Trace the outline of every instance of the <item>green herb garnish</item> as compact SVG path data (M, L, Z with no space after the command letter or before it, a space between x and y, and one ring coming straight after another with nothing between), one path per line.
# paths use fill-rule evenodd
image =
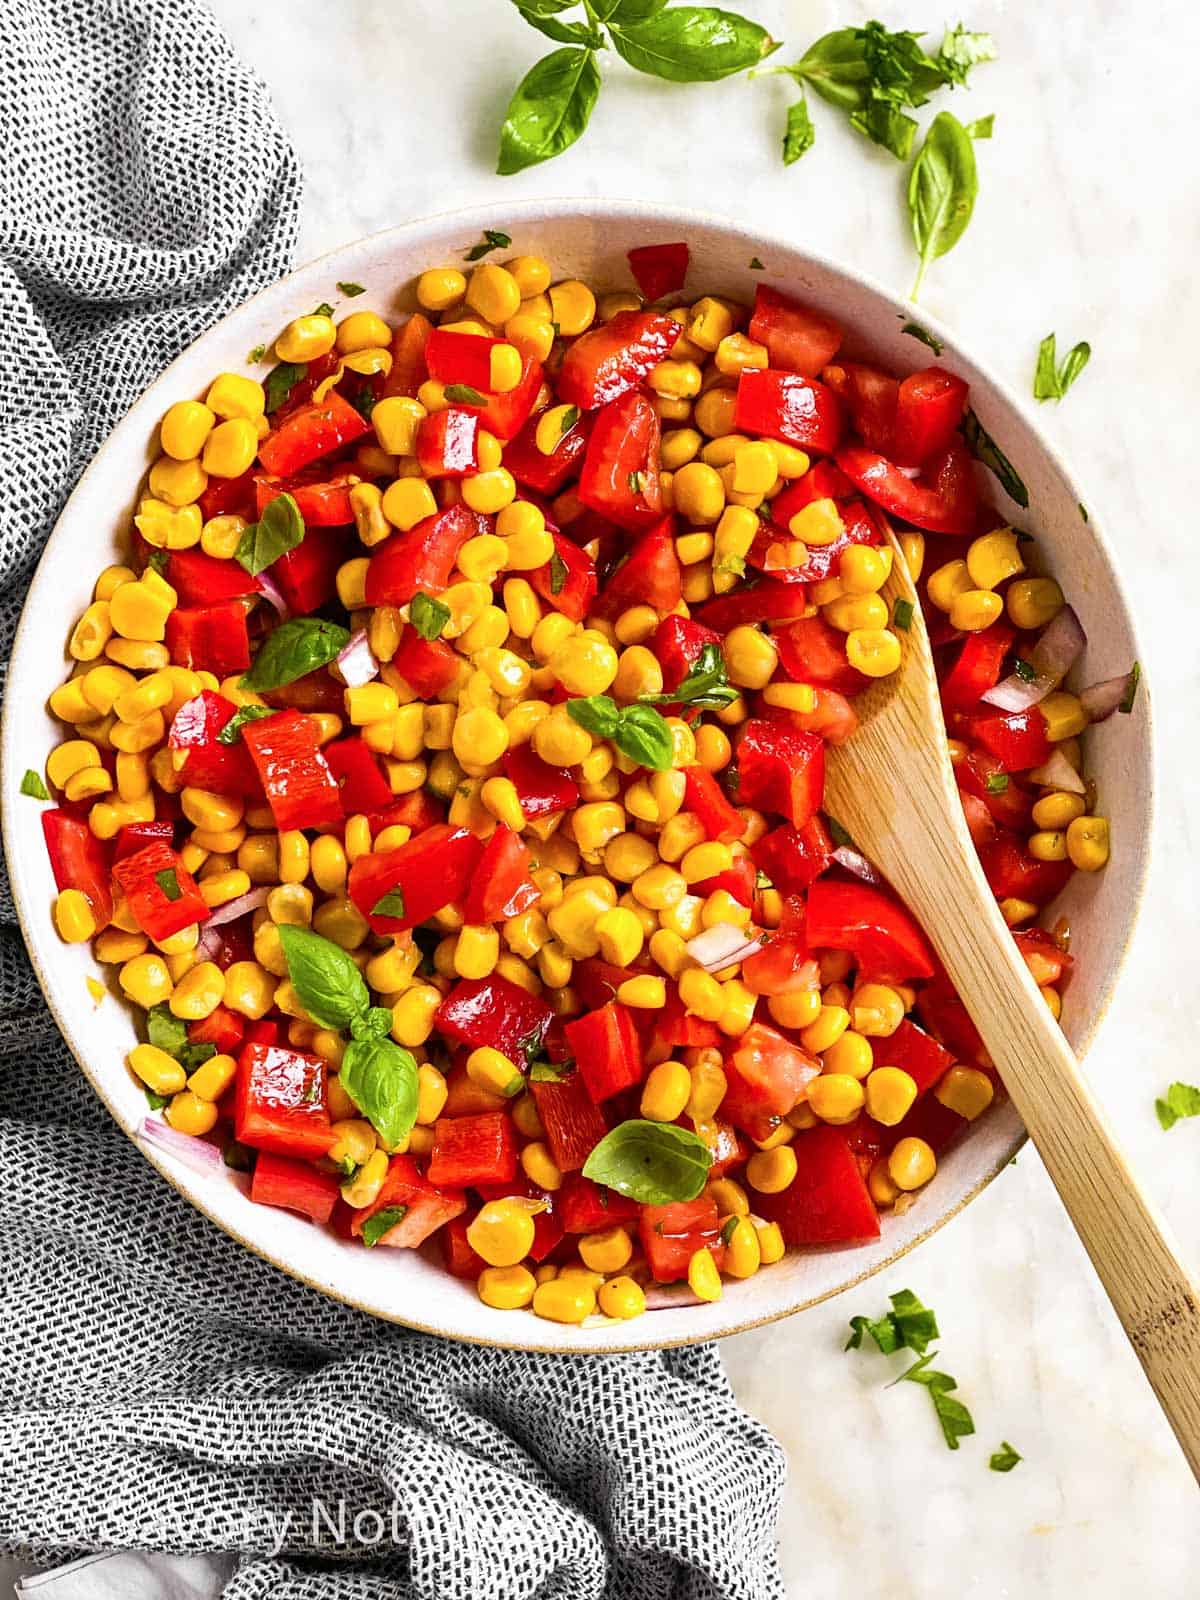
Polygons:
M336 286L340 293L348 298L353 298L359 296L365 292L365 286L354 282L347 282L339 281Z
M465 252L465 259L470 262L478 261L494 250L508 248L512 242L511 236L502 231L488 229L484 231L482 240Z
M1028 490L1015 468L987 431L983 427L974 409L968 408L964 416L962 430L965 441L972 452L996 477L1007 494L1022 508L1028 508L1029 502Z
M484 407L488 404L486 396L470 385L458 383L447 385L444 392L445 398L453 404L480 407Z
M296 501L290 493L281 493L267 504L258 522L249 524L243 532L235 552L235 558L251 576L257 576L282 555L299 546L305 537L306 527Z
M853 838L845 827L832 816L826 818L830 836L835 845L840 848L854 848Z
M720 709L732 703L738 698L739 690L728 683L725 662L719 646L711 642L705 645L676 689L666 692L639 695L639 704L680 704L698 708Z
M583 1168L584 1176L643 1204L661 1204L694 1199L703 1189L712 1159L709 1149L697 1135L677 1125L635 1119L618 1124L593 1148Z
M974 140L984 140L991 139L993 135L995 119L994 113L972 121L965 125L967 134Z
M903 598L897 598L894 603L892 620L895 627L903 631L910 630L914 614L914 607L913 603Z
M424 640L431 641L440 637L451 615L450 608L443 602L419 590L409 603L409 619L416 631Z
M238 708L230 719L216 735L216 741L222 745L231 746L237 742L245 725L251 722L264 719L275 714L274 708L258 705L247 705Z
M406 914L405 900L402 890L397 886L380 897L372 907L370 912L374 916L397 918L404 918Z
M929 265L949 251L958 241L970 221L978 189L977 171L972 141L960 122L950 112L942 112L934 119L910 171L907 198L913 237L921 263L910 298L916 300Z
M785 165L794 164L811 148L815 140L815 131L808 108L806 100L803 96L788 108L782 145L783 160Z
M260 343L251 349L247 356L247 360L248 364L256 364L262 361L266 353L266 344Z
M20 784L20 794L44 801L50 799L50 795L46 785L39 773L32 769L27 769Z
M409 1209L405 1204L384 1208L374 1213L364 1221L361 1236L365 1247L374 1247L384 1235L403 1220Z
M961 1401L953 1398L951 1392L957 1388L957 1381L948 1374L932 1369L930 1363L935 1359L937 1352L929 1352L898 1377L894 1382L909 1381L923 1385L930 1396L947 1445L952 1450L959 1449L959 1440L974 1433L975 1429L971 1414Z
M1052 331L1042 341L1039 347L1033 383L1033 395L1039 401L1062 400L1089 361L1091 353L1090 343L1082 341L1072 346L1060 367L1057 361L1056 336Z
M1174 1082L1169 1087L1165 1095L1155 1100L1155 1110L1162 1129L1167 1132L1180 1120L1200 1116L1200 1088L1180 1082Z
M166 899L171 902L175 902L182 898L183 892L178 882L177 874L175 868L166 868L154 874L154 880Z
M281 362L268 373L264 381L265 401L265 410L268 415L273 414L284 403L293 387L307 375L307 363L297 363Z
M1013 661L1014 674L1023 681L1031 682L1037 679L1037 669L1029 662L1022 658L1016 657Z
M309 315L327 317L331 318L334 314L334 308L329 302L320 302Z
M239 680L241 687L259 692L280 688L332 662L349 641L349 632L344 626L320 618L304 617L288 620L267 635L249 671Z
M1002 1441L1000 1449L992 1453L989 1459L989 1470L1004 1473L1010 1472L1024 1458L1006 1441Z
M625 755L652 770L667 770L673 762L673 741L670 728L662 716L653 706L639 703L621 708L606 694L567 700L566 707L568 714L594 736L610 740Z
M1002 794L1006 792L1009 786L1009 778L1006 772L996 772L988 775L986 782L987 792L993 794Z
M1141 675L1140 663L1135 661L1130 669L1128 685L1122 699L1117 708L1118 712L1122 714L1130 714L1134 707L1140 683Z
M167 1003L163 1002L147 1011L147 1037L149 1043L164 1051L179 1063L189 1073L216 1054L216 1045L210 1042L194 1043L189 1039L186 1023L171 1012Z
M927 1307L908 1289L889 1296L893 1309L876 1321L860 1315L850 1320L851 1333L844 1350L861 1348L864 1335L869 1335L882 1353L891 1354L904 1347L922 1356L931 1342L939 1337L935 1313Z
M900 331L918 340L929 348L935 355L940 356L943 352L944 347L942 342L919 324L912 321L907 321Z
M764 264L760 258L756 256L751 258L749 265L749 269L753 271L761 271L765 270Z

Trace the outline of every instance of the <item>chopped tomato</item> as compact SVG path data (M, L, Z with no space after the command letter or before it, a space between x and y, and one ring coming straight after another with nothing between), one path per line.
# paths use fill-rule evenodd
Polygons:
M801 830L820 809L824 788L824 741L795 727L786 716L775 715L747 720L741 727L737 743L738 797L743 803L779 813Z
M767 622L775 623L802 617L808 608L808 593L803 583L779 582L765 578L705 602L698 610L694 619L709 629L723 634L737 626Z
M419 590L436 596L447 587L460 549L470 539L491 531L489 520L460 503L443 509L424 519L407 532L395 534L376 547L370 559L365 582L365 600L368 605L406 605Z
M637 531L657 521L663 512L659 470L660 423L657 414L647 397L634 389L597 411L576 493L582 504L626 530Z
M774 829L750 846L751 854L757 866L784 896L802 893L828 867L832 859L832 842L820 817L815 815L804 828L799 830L789 825Z
M695 1200L642 1206L639 1220L639 1235L642 1249L653 1278L660 1282L671 1282L686 1278L691 1257L702 1248L710 1251L718 1268L724 1263L725 1247L721 1241L716 1202L703 1196Z
M848 662L845 652L845 635L835 630L822 616L799 618L775 635L781 667L790 679L849 695L860 692L869 680Z
M522 838L500 822L485 846L469 887L463 912L466 923L473 926L490 923L518 916L537 902L540 892L531 879L532 857Z
M319 1057L281 1046L251 1042L242 1047L235 1088L234 1122L236 1139L254 1149L303 1160L316 1160L326 1155L338 1138L331 1128L326 1089L326 1063Z
M668 514L655 526L634 540L627 556L609 577L598 605L602 615L614 618L623 610L637 604L650 605L661 611L669 611L680 602L682 573L674 542L674 518Z
M964 639L952 667L941 680L941 694L944 706L953 710L973 710L984 694L998 683L1003 669L1003 664L1015 637L1015 630L1007 621L1000 619L980 631L968 634Z
M748 331L751 339L767 347L771 365L813 377L833 359L842 343L843 330L837 321L800 303L765 284L757 285L755 304Z
M790 1112L804 1095L807 1085L821 1073L821 1061L772 1027L755 1022L734 1042L726 1057L726 1073L729 1085L722 1107L724 1115L737 1126L745 1116L779 1118Z
M1046 720L1039 708L1035 706L1026 711L1009 713L987 712L973 716L969 724L971 737L996 758L1004 772L1024 771L1040 765L1048 759L1054 748L1046 734Z
M814 883L808 893L806 935L810 948L817 950L832 949L850 951L856 958L860 978L885 982L931 977L934 970L934 957L924 935L909 911L890 892L868 884L827 876Z
M648 301L655 301L682 288L687 274L690 252L686 241L637 247L627 251L627 259L635 281L643 297Z
M566 1025L566 1038L588 1091L594 1101L598 1104L641 1080L643 1069L641 1046L630 1009L615 999L599 1009L577 1018Z
M515 1177L517 1169L517 1140L511 1117L507 1112L495 1111L472 1116L440 1117L434 1126L434 1142L427 1169L427 1176L430 1182L440 1188L461 1189L483 1183L506 1183Z
M285 478L290 477L314 461L344 447L372 431L370 422L335 390L330 390L321 402L303 405L293 411L259 443L259 459L268 473Z
M260 519L268 504L282 493L288 493L295 501L306 528L346 526L354 521L349 491L359 479L357 474L346 472L331 472L328 467L314 466L293 477L286 479L258 473L254 479L257 515Z
M557 384L559 400L590 411L615 400L637 387L653 368L663 360L680 336L680 326L673 318L661 313L625 310L583 334L570 344L559 371Z
M433 324L421 312L412 315L394 331L391 343L392 364L383 381L381 397L402 396L415 397L421 385L429 376L424 350L433 331Z
M597 579L594 561L586 552L559 532L553 535L555 553L547 564L528 573L528 580L539 595L557 610L575 622L582 622L594 603L597 592Z
M167 843L155 840L134 854L114 863L111 876L124 897L129 914L141 930L154 942L165 940L194 924L206 921L211 913L191 873L187 870L180 855Z
M411 1157L401 1154L392 1156L381 1188L374 1201L368 1206L356 1211L352 1228L354 1234L361 1237L370 1217L396 1212L396 1221L374 1242L393 1248L416 1248L446 1223L461 1215L466 1209L466 1197L461 1188L439 1186L422 1175Z
M936 365L905 378L899 385L895 416L894 447L896 460L906 465L921 465L950 444L962 419L967 401L968 387L966 382Z
M693 619L672 614L660 620L650 645L662 669L664 688L668 692L677 688L699 658L707 644L721 645L721 635Z
M321 748L319 730L312 718L296 710L288 710L244 725L241 734L256 768L278 829L282 832L291 829L318 828L342 823L343 811L338 785Z
M319 1170L307 1160L299 1160L264 1149L260 1151L255 1162L249 1197L255 1203L296 1211L319 1223L328 1223L339 1196L339 1180L334 1174Z
M814 378L768 369L745 369L739 377L734 421L739 430L752 432L790 444L808 452L832 454L840 443L844 426L843 408L834 391Z
M113 900L110 882L110 851L91 831L86 821L61 809L50 809L41 814L43 834L56 886L59 891L74 889L82 893L88 901L98 929L106 927L112 918Z
M518 483L540 495L551 496L558 494L569 480L578 475L586 451L591 429L590 418L583 417L561 434L553 451L548 455L543 453L536 442L537 429L543 413L538 411L532 415L504 451L503 464Z
M836 453L836 464L867 498L881 506L883 510L921 529L949 534L974 533L977 499L972 459L964 444L956 440L937 453L924 467L917 479L911 479L886 456L861 446L846 446Z
M475 413L452 405L441 411L433 412L422 419L417 429L417 457L425 479L460 478L475 474L478 470L478 442L479 422Z
M704 829L707 838L730 844L741 838L746 829L746 820L727 797L712 773L697 764L684 768L686 809L696 817Z

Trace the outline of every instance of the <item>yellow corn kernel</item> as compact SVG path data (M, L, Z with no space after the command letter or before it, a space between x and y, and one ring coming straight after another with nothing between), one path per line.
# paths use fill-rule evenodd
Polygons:
M753 1018L758 997L736 979L731 979L722 985L724 1005L721 1013L717 1020L717 1025L721 1032L731 1037L740 1036L749 1026Z
M706 1248L702 1248L692 1254L689 1260L687 1276L688 1285L694 1295L702 1301L711 1302L721 1299L722 1287L720 1275L711 1252Z
M622 1275L605 1281L597 1292L600 1311L607 1317L617 1320L629 1320L645 1313L645 1292L633 1277Z
M1037 827L1043 829L1066 829L1071 822L1084 814L1086 807L1083 796L1063 791L1044 794L1032 807L1032 818Z
M1103 868L1108 862L1110 855L1109 823L1107 818L1101 816L1081 815L1070 822L1066 831L1066 852L1076 869L1087 872L1094 872Z
M287 325L275 341L274 349L276 357L280 362L307 363L330 353L335 346L336 332L332 319L327 315L315 313L296 318Z
M442 1000L441 991L429 984L417 984L405 991L393 1005L391 1035L395 1042L413 1049L425 1043L433 1029L433 1018Z
M955 598L971 591L973 587L965 559L953 559L932 572L927 579L926 590L930 602L943 612L950 613Z
M143 1083L155 1094L164 1095L177 1093L186 1087L186 1075L184 1069L175 1059L158 1047L148 1044L139 1044L130 1051L126 1058L128 1066Z
M141 932L128 932L114 926L104 930L96 939L93 949L96 959L105 964L122 964L145 952L149 942Z
M947 1070L934 1089L935 1098L943 1105L968 1120L974 1120L986 1110L994 1098L994 1086L988 1075L976 1068L963 1065L954 1065Z
M472 925L463 927L458 936L454 951L453 970L460 978L477 979L488 976L495 968L500 953L498 931L492 926Z
M238 1063L232 1055L218 1054L211 1057L194 1070L187 1080L187 1088L200 1100L215 1104L231 1086L236 1076Z
M742 688L763 689L773 676L777 663L777 650L771 638L751 625L739 625L731 630L724 639L723 650L730 682Z
M763 1265L774 1264L783 1258L786 1249L779 1223L755 1221L754 1225L760 1248L760 1258Z
M849 595L860 595L877 592L887 580L891 569L891 549L879 549L863 544L854 544L843 551L839 561L838 574L843 590Z
M908 1136L899 1140L889 1155L887 1161L888 1174L895 1186L903 1192L912 1192L930 1181L936 1172L936 1157L930 1145L922 1139L912 1136Z
M707 841L694 845L685 852L680 863L680 870L686 883L695 884L729 870L733 863L732 853L728 845L714 841Z
M383 492L381 507L383 515L390 524L401 531L409 531L426 518L435 514L438 508L430 485L422 478L407 477L394 480Z
M1022 922L1027 922L1037 915L1039 907L1034 903L1010 897L1006 897L999 902L999 907L1007 925L1011 927L1018 927Z
M675 510L688 521L694 524L712 524L717 522L725 508L726 499L724 483L715 469L700 461L691 461L682 466L674 475L672 488Z
M891 1207L899 1197L901 1191L893 1181L888 1170L887 1159L882 1157L875 1161L870 1170L867 1181L868 1190L874 1203L881 1208Z
M160 1003L169 999L173 987L169 971L161 955L149 953L134 957L121 968L118 979L124 993L135 1003L147 1010Z
M147 479L151 496L171 507L183 507L191 505L201 497L207 487L208 476L200 461L195 459L177 461L162 455L151 468Z
M508 747L508 730L496 712L486 707L478 706L460 713L453 726L452 747L457 759L466 770L487 768L502 757Z
M533 729L531 740L534 751L543 761L556 766L572 766L582 761L592 749L592 736L577 723L560 706L537 722Z
M509 1098L522 1092L524 1088L524 1078L513 1062L499 1051L491 1047L483 1046L472 1051L467 1058L466 1069L468 1077L478 1086L489 1091Z
M485 262L476 266L472 272L466 288L466 304L488 323L500 326L519 311L521 300L521 292L516 280L506 269L493 263Z
M723 1270L732 1277L744 1279L754 1275L761 1265L762 1255L759 1234L747 1214L735 1214L721 1231L726 1244Z
M849 664L869 677L878 678L890 675L899 668L901 660L901 645L896 635L886 628L863 628L851 630L846 639L846 654Z
M714 355L714 363L718 372L727 377L737 378L745 370L765 369L769 364L769 353L767 347L758 343L741 333L731 333L720 340Z
M426 310L443 311L455 305L462 300L466 292L467 282L465 275L456 268L437 268L427 270L419 276L416 287L416 297L419 305Z
M314 912L312 925L315 932L337 944L343 949L351 951L360 947L370 933L369 923L351 900L342 895L328 900Z
M1046 736L1053 744L1077 737L1088 726L1088 718L1078 697L1066 691L1057 691L1048 695L1040 702L1039 707L1046 724Z
M1030 855L1036 860L1050 862L1066 860L1068 856L1067 837L1064 832L1057 830L1036 832L1027 839L1027 848Z
M847 1029L823 1053L822 1059L825 1072L848 1075L860 1080L865 1079L872 1070L873 1062L873 1051L869 1039L853 1029Z
M1049 577L1017 579L1006 591L1005 604L1008 615L1015 626L1023 630L1037 630L1049 623L1062 609L1065 603L1063 592L1057 582Z
M649 869L634 880L631 887L634 898L642 905L652 910L660 911L679 902L687 892L687 885L682 875L667 864L663 863Z
M1052 1015L1056 1021L1061 1018L1062 1004L1061 995L1053 986L1047 985L1039 986L1039 992L1047 1005Z
M573 279L563 281L550 287L551 320L557 325L561 336L571 338L583 332L591 325L596 313L595 295L585 283Z
M666 1002L665 982L662 978L651 975L640 975L626 980L618 987L617 996L621 1003L636 1009L651 1010L660 1010Z
M68 888L57 895L54 905L54 921L60 937L66 943L85 943L96 933L96 921L90 903L80 890Z
M507 1266L488 1266L480 1272L476 1285L479 1298L484 1304L494 1309L505 1310L520 1309L530 1305L538 1285L533 1272L518 1263Z
M825 1073L808 1085L807 1102L810 1109L821 1121L839 1125L853 1121L863 1106L865 1098L863 1084L856 1078L844 1073Z
M900 1025L906 1012L905 1000L898 990L892 986L875 983L866 983L858 986L851 1000L852 1025L858 1033L873 1037L886 1037L894 1033Z
M225 973L214 962L201 962L190 969L175 987L170 997L169 1006L173 1015L184 1020L200 1020L209 1016L222 1001L225 989Z
M175 603L174 591L165 586L169 598L149 583L144 577L136 582L123 585L115 591L109 603L109 613L113 631L125 640L157 642L164 638L166 620Z
M521 1197L514 1196L485 1202L467 1229L467 1238L473 1249L491 1266L513 1266L527 1256L534 1239L534 1215L540 1206Z
M907 1072L895 1067L880 1067L871 1072L865 1081L865 1101L868 1114L884 1126L895 1126L900 1123L914 1103L918 1094L917 1084Z
M549 1192L557 1191L562 1185L563 1174L554 1161L546 1144L540 1139L536 1139L522 1147L520 1157L522 1169L533 1184ZM526 1097L517 1105L533 1104L532 1097Z
M663 1123L675 1122L687 1107L692 1094L692 1082L689 1070L681 1061L667 1060L657 1064L650 1071L643 1086L640 1108L642 1117Z
M1012 528L1007 527L994 530L973 540L967 551L966 558L969 576L975 588L982 590L994 590L1003 582L1025 571L1025 564L1021 556L1017 533Z
M348 687L342 692L347 718L353 726L360 727L394 717L399 709L398 698L395 691L383 683L374 682L359 686Z
M254 423L248 419L234 418L218 424L208 435L201 458L204 471L213 476L227 479L239 477L252 465L258 450L258 436Z
M204 553L216 559L231 559L235 554L247 525L245 518L231 514L224 514L211 518L202 524L200 546Z
M801 1030L801 1040L805 1048L814 1054L822 1054L846 1031L850 1023L849 1012L842 1006L822 1005L816 1019Z
M222 1004L251 1020L260 1020L270 1008L275 996L276 984L272 975L257 962L248 960L232 963L225 973L225 994Z
M228 903L249 892L251 885L249 877L244 871L235 868L228 871L221 872L202 878L199 887L206 904L212 909Z
M988 590L972 588L953 596L948 614L952 626L968 632L980 631L995 622L1003 613L1004 603L1000 596Z
M889 613L886 604L878 594L845 595L823 606L822 614L833 627L844 633L886 631Z
M539 1282L533 1296L532 1308L536 1316L562 1324L579 1325L596 1310L596 1291L590 1281L575 1277L565 1278L560 1275L555 1278Z
M100 752L92 741L83 739L66 740L52 750L46 761L46 772L50 782L56 788L63 789L69 780L81 772L101 768Z
M352 1178L340 1186L341 1197L352 1209L361 1210L373 1204L381 1189L388 1170L389 1160L388 1153L378 1147L368 1157Z
M70 636L68 650L73 659L80 661L93 661L101 655L112 636L113 628L110 603L106 600L95 600L84 610Z
M346 856L341 842L331 835L322 835L312 842L310 852L312 877L317 887L326 894L335 893L344 886L348 872Z
M620 1272L632 1260L633 1244L629 1234L623 1227L615 1226L602 1232L583 1236L579 1239L578 1248L582 1263L591 1271L603 1274Z
M214 413L205 405L196 401L180 401L169 407L160 424L160 441L163 451L173 459L184 461L198 457L216 421Z

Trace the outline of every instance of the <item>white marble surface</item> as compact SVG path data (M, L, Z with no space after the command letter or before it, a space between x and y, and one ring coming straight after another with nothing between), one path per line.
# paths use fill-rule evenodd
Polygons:
M1200 1078L1194 1021L1199 764L1195 744L1200 673L1193 605L1200 583L1193 491L1200 205L1193 140L1200 15L1182 0L1075 0L1055 6L981 0L965 10L969 25L994 31L1002 56L951 102L963 117L996 112L996 137L978 150L982 190L965 240L931 271L923 299L1022 392L1027 390L1038 340L1053 327L1062 341L1092 340L1093 363L1062 408L1045 410L1046 429L1066 451L1120 551L1154 690L1160 765L1156 868L1126 975L1088 1065L1137 1166L1200 1270L1200 1124L1159 1131L1152 1099L1172 1077ZM941 1600L945 1596L1117 1600L1140 1590L1179 1600L1200 1588L1200 1522L1193 1484L1032 1149L989 1192L886 1279L775 1327L728 1341L725 1354L739 1397L783 1439L792 1464L780 1535L790 1594L825 1600ZM788 89L782 80L681 88L653 83L612 60L591 130L566 157L511 179L493 177L495 134L509 90L543 45L502 0L210 0L231 38L269 85L308 173L299 259L398 220L499 197L589 193L659 198L771 224L904 290L914 272L898 167L815 102L818 144L797 168L783 169L776 150ZM840 1353L846 1318L881 1309L887 1292L908 1285L938 1309L943 1361L975 1415L978 1435L950 1454L917 1387L886 1388L884 1358ZM892 27L941 26L938 8L749 0L741 7L788 41L787 61L828 28L877 14ZM989 1473L986 1457L1005 1438L1026 1457L1009 1477Z

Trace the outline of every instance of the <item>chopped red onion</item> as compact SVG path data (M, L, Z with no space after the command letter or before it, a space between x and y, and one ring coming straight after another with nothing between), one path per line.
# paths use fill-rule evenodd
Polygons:
M1037 705L1060 684L1086 645L1087 638L1077 615L1071 606L1065 606L1049 624L1028 657L1026 664L1033 674L1027 677L1014 673L982 695L983 702L1006 712L1020 712Z
M1082 795L1086 795L1086 787L1080 775L1072 766L1060 749L1055 749L1047 761L1031 771L1028 776L1032 782L1058 790Z
M211 920L206 922L201 926L196 949L197 956L203 960L210 960L214 958L221 948L223 943L222 937L212 925Z
M1136 673L1132 670L1121 677L1101 681L1082 690L1079 696L1082 707L1090 723L1104 722L1124 704L1136 682Z
M257 583L263 596L277 612L280 622L287 621L290 615L289 607L282 593L272 578L264 571L257 574Z
M713 973L735 964L760 951L762 947L760 940L748 938L744 930L730 923L719 923L707 929L687 942L686 948L690 956L707 972Z
M235 921L262 906L266 903L270 890L265 886L260 886L235 899L224 904L213 911L207 921L207 927L212 928Z
M374 680L379 674L379 663L371 651L365 630L360 630L353 635L337 657L336 664L345 684L350 687L362 686Z
M705 1304L703 1300L694 1294L686 1284L674 1284L668 1285L650 1284L644 1289L646 1310L670 1309Z
M832 853L833 859L846 870L866 883L876 885L882 884L884 880L876 868L860 853L846 846L839 846Z
M137 1131L139 1138L173 1156L202 1175L210 1175L224 1170L224 1162L220 1151L213 1145L198 1137L178 1132L162 1119L145 1117Z

